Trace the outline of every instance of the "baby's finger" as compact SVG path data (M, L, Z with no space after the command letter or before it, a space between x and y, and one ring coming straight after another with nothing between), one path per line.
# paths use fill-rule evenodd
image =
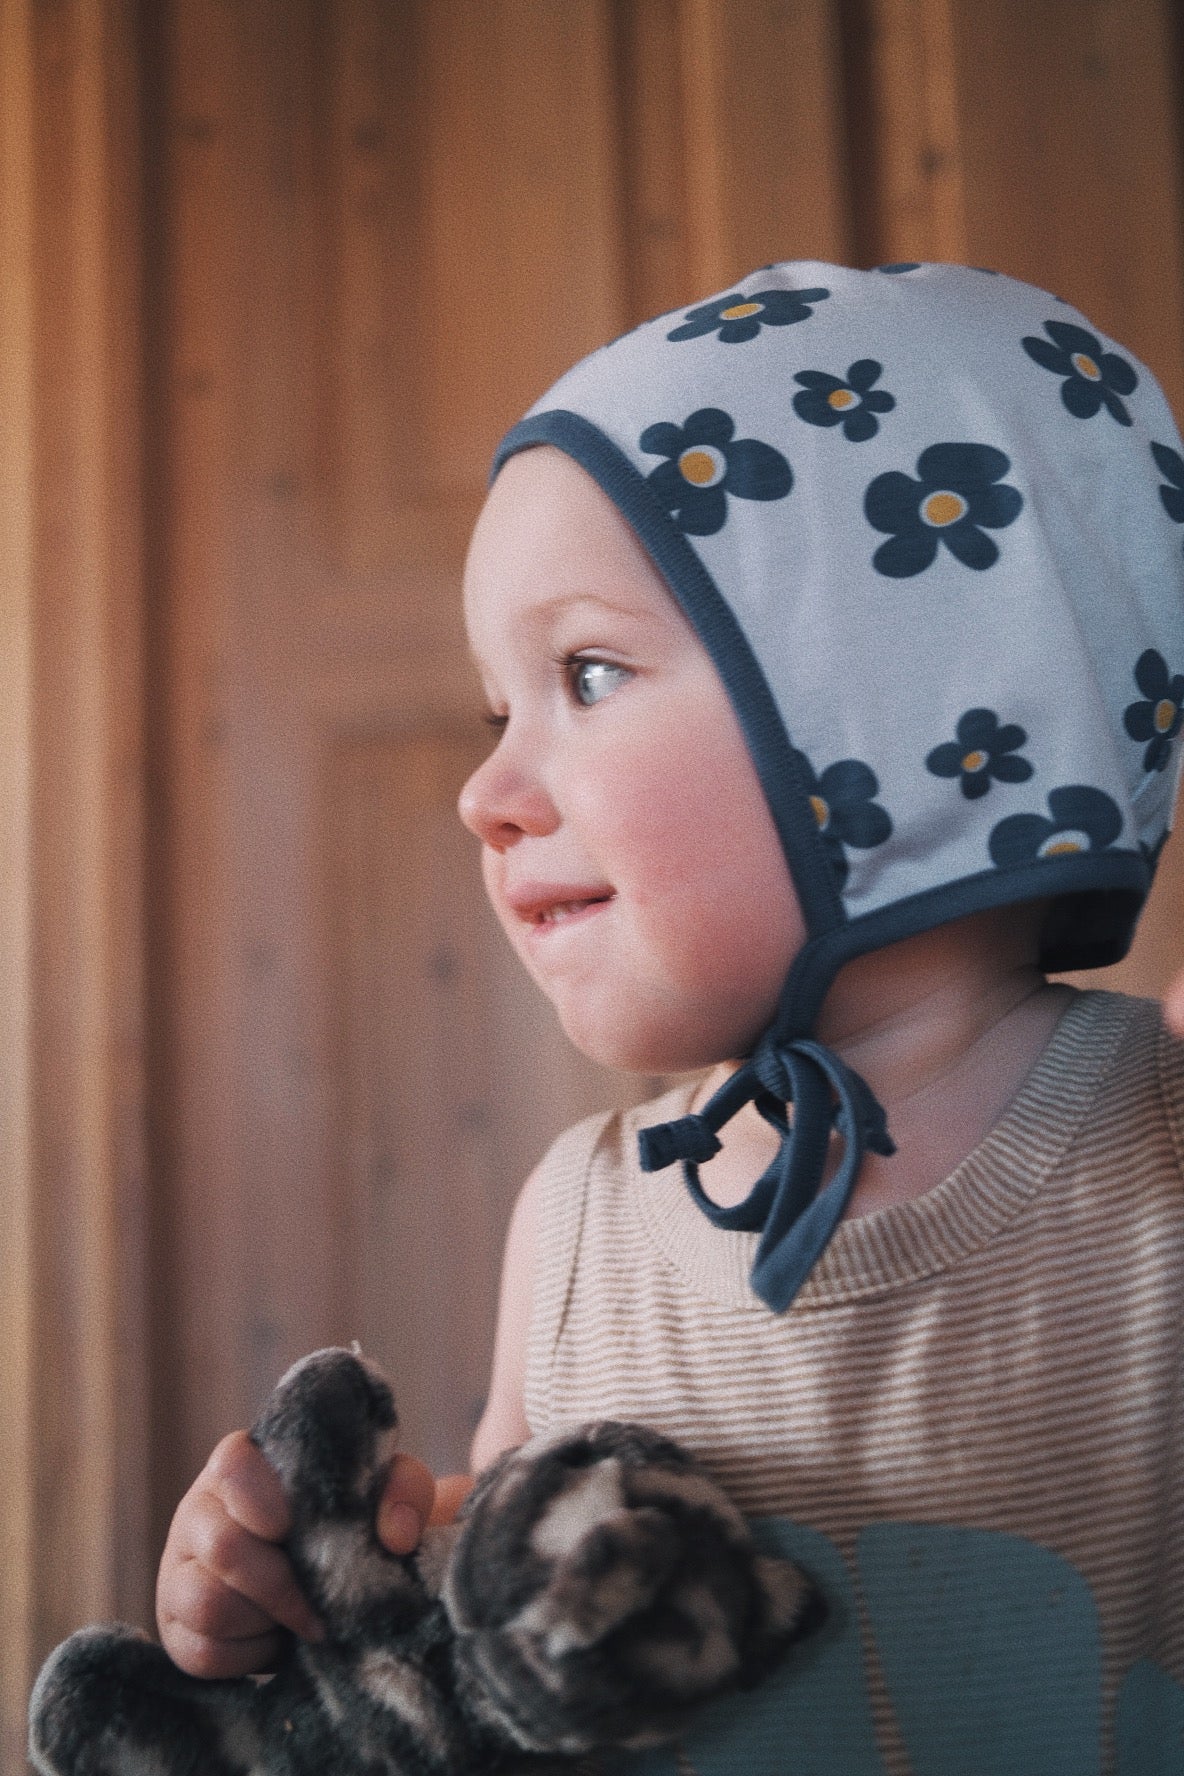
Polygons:
M393 1462L379 1507L376 1526L379 1539L391 1552L399 1554L409 1553L417 1546L424 1526L431 1516L435 1497L435 1480L429 1468L421 1461L409 1455L397 1455Z
M442 1476L437 1480L435 1499L430 1521L437 1525L448 1524L454 1521L463 1503L474 1483L472 1476L465 1474Z
M272 1542L279 1542L291 1528L290 1508L281 1481L269 1462L245 1431L235 1431L223 1438L211 1454L203 1475L221 1499L230 1516L253 1536Z
M194 1497L189 1515L187 1556L177 1577L186 1585L190 1608L173 1607L175 1613L204 1635L222 1639L254 1635L278 1623L306 1639L322 1638L321 1623L299 1588L284 1550L247 1532L227 1512L218 1493L206 1492Z
M178 1622L162 1625L163 1644L171 1659L189 1675L205 1679L244 1677L248 1674L274 1670L279 1665L288 1636L274 1630L267 1634L228 1641L207 1639Z

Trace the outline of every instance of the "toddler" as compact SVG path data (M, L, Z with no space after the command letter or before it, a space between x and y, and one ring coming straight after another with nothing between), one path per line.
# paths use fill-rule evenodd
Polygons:
M709 1717L682 1750L630 1761L637 1773L833 1770L843 1776L1184 1771L1184 1417L1180 1414L1184 1190L1184 1055L1152 1005L1049 983L1047 974L1111 962L1126 950L1170 824L1184 718L1184 454L1153 377L1054 296L981 270L908 264L865 273L811 263L766 267L716 299L646 324L576 366L503 441L466 567L466 617L499 742L461 794L461 816L481 840L486 889L512 944L582 1051L610 1066L690 1075L656 1105L583 1123L559 1140L524 1188L510 1228L489 1402L474 1444L474 1465L566 1418L635 1417L677 1437L712 1467L769 1540L815 1573L831 1605L826 1628L775 1683ZM204 1676L266 1667L282 1628L317 1633L277 1545L286 1525L278 1482L240 1433L224 1440L178 1510L160 1573L160 1630L174 1659ZM380 1531L393 1548L412 1546L434 1498L431 1476L403 1457L387 1489ZM450 1480L435 1495L445 1515L465 1484Z

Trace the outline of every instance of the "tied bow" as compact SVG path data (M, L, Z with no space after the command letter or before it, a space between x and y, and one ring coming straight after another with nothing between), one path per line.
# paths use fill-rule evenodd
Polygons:
M826 1046L808 1039L779 1040L769 1035L698 1112L639 1132L640 1164L649 1173L682 1159L690 1194L706 1216L720 1228L762 1232L751 1273L752 1288L776 1313L786 1310L829 1240L844 1211L867 1150L889 1157L896 1149L888 1133L885 1112L865 1081ZM718 1131L749 1101L781 1136L779 1152L743 1202L727 1209L716 1204L702 1191L697 1168L721 1149ZM845 1151L835 1175L821 1188L832 1127L842 1136ZM792 1125L784 1107L792 1102L795 1110Z

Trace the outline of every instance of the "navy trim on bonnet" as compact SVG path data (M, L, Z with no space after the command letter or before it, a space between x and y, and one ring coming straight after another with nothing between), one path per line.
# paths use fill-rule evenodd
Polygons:
M532 445L551 444L579 463L610 497L645 546L709 654L725 686L740 723L780 839L809 935L835 931L848 917L820 844L801 768L767 682L736 617L698 556L657 500L644 477L612 440L579 414L555 408L522 420L504 437L494 459L491 481L509 457Z

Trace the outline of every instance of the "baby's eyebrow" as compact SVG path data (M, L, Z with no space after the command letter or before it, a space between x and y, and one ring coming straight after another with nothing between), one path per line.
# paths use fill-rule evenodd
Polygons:
M540 620L552 620L557 616L586 609L592 614L605 613L629 621L640 623L652 621L655 613L645 608L638 608L636 600L619 601L603 593L558 593L535 606L532 614Z

